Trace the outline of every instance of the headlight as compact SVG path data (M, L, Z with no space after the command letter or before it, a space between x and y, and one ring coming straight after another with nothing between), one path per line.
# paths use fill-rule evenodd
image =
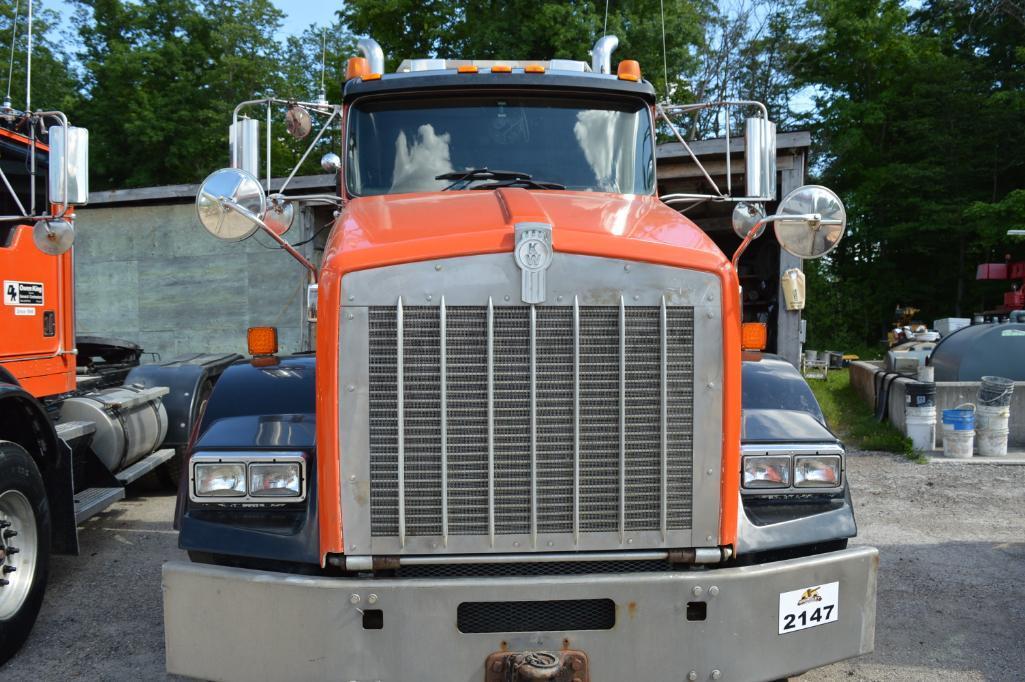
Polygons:
M743 461L743 488L785 488L790 486L790 468L791 458L787 456L744 456Z
M797 456L794 461L795 487L836 487L840 485L841 479L841 465L839 456L813 456L805 457Z
M292 504L306 499L307 478L306 471L306 456L300 452L232 451L215 452L195 452L191 459L190 499L196 503L239 505L247 506Z
M249 468L250 496L267 497L299 497L301 492L301 472L299 463L252 463Z
M244 463L196 463L194 471L195 496L200 497L244 497L246 493L246 468Z

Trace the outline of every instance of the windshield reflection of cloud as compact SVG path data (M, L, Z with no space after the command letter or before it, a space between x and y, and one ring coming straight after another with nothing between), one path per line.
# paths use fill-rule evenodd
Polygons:
M445 186L447 182L435 180L435 176L453 171L450 159L450 149L451 137L448 133L441 135L436 134L431 124L424 124L418 128L416 140L409 146L404 130L400 132L396 141L395 171L390 193L401 193L437 190Z

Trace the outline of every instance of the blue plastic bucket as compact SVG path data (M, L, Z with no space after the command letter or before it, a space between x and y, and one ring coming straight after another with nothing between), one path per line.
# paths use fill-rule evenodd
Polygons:
M945 429L959 431L973 431L975 427L975 411L972 409L948 409L942 411L942 422Z

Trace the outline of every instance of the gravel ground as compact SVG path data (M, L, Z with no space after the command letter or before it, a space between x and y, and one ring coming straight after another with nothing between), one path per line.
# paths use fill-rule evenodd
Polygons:
M851 453L848 465L861 533L856 543L878 546L881 553L875 654L807 673L801 682L870 680L1025 680L1025 467L966 464L917 465L894 456L877 453ZM80 534L83 551L80 557L55 557L43 611L25 648L0 671L0 677L22 680L88 679L92 680L165 679L159 566L165 561L183 558L170 524L175 498L143 485L131 491L129 498L85 523Z

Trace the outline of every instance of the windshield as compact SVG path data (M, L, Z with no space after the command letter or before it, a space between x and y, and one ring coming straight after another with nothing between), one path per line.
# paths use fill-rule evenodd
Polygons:
M454 184L451 179L435 179L440 175L483 168L528 173L533 180L559 184L569 190L640 194L650 194L654 186L653 143L648 109L642 101L494 95L488 96L448 98L425 103L421 100L358 103L349 109L346 176L350 193L355 196L438 191ZM459 183L456 189L471 188L479 182Z

